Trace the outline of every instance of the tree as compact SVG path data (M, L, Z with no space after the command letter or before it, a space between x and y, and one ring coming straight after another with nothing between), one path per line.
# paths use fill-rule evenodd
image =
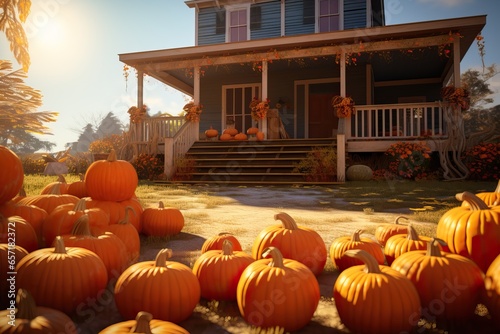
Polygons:
M10 44L10 49L13 53L15 58L22 67L27 74L30 64L30 57L28 49L28 40L26 34L22 25L26 20L29 14L31 6L31 0L0 0L0 30L4 32Z
M42 105L42 96L40 92L28 86L23 82L26 75L22 70L13 71L11 61L0 60L0 95L2 98L0 101L0 144L5 145L11 144L20 145L25 137L21 133L39 134L43 135L50 134L49 129L44 123L51 122L55 122L58 113L46 111L37 112L36 110Z
M96 134L98 138L103 138L113 134L121 134L123 131L123 127L121 123L117 117L112 113L114 112L109 112L102 120L98 126L96 130Z

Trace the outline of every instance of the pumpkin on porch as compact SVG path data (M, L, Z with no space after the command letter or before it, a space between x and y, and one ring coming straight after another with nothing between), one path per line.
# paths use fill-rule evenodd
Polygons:
M233 137L239 133L239 132L236 128L232 127L233 128L226 128L223 132L223 134L227 134L231 136L232 137Z
M129 320L117 323L109 326L100 331L99 334L116 334L135 333L152 334L156 333L160 334L190 334L185 329L171 322L155 319L153 319L152 313L145 312L139 312L134 320Z
M22 187L24 179L24 175L23 166L21 161L19 157L11 150L4 146L0 145L0 160L2 163L2 171L0 174L0 205L14 198L18 194Z
M222 141L226 141L233 140L234 138L234 137L227 133L223 133L223 134L219 136L219 140Z
M247 134L250 135L255 135L259 132L259 128L255 127L251 127L247 129Z
M259 131L258 133L257 131L256 137L257 141L261 141L265 139L265 134L263 132Z
M234 136L234 140L247 140L248 138L246 134L242 133L239 133Z
M210 128L205 131L205 136L210 139L212 138L216 138L219 134L218 130L212 128L214 127L210 126Z

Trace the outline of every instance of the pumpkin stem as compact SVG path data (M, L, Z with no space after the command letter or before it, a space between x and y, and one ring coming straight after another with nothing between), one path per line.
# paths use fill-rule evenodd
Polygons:
M58 182L66 184L67 182L65 178L62 174L58 174L58 179L57 183Z
M407 222L409 218L404 216L397 216L394 221L394 224L400 224L399 220L400 221L402 219L406 220Z
M54 253L63 254L67 254L63 239L61 236L56 236L56 238L54 244L55 246Z
M75 205L73 209L73 211L85 211L87 208L86 204L86 200L85 198L81 198Z
M413 224L408 224L408 228L407 239L410 240L418 241L420 240L419 236L417 232L412 225Z
M18 196L21 197L26 197L27 195L24 185L23 185L19 191Z
M489 209L488 205L482 200L479 197L472 193L465 191L466 192L456 194L456 199L460 201L465 201L469 204L471 212L472 211L485 210Z
M427 256L431 256L442 257L442 254L439 245L441 245L445 246L446 244L444 241L444 240L437 238L432 238L432 240L428 242L427 250L426 254Z
M48 194L53 195L61 195L61 192L60 183L55 183Z
M360 236L364 231L362 229L358 229L356 230L355 230L352 236L351 241L357 242L361 242Z
M20 288L18 291L16 298L17 309L16 318L22 319L31 320L37 317L37 313L36 304L34 299L28 290Z
M150 322L153 318L152 314L147 312L142 311L137 314L135 321L136 319L136 324L131 329L131 333L137 333L152 334L151 328L150 326Z
M365 265L364 272L369 273L381 273L381 271L378 263L376 259L368 252L364 250L360 249L353 249L345 252L344 255L358 259L365 263Z
M277 247L269 247L264 250L262 254L262 258L266 258L270 255L272 258L269 264L267 264L271 267L284 268L283 259L283 258L282 254Z
M90 230L89 220L89 216L86 214L84 214L76 220L74 224L72 229L71 234L75 236L83 236L92 237L92 234Z
M107 161L109 162L113 162L117 161L116 151L113 149L112 148L108 156Z
M232 242L228 240L224 240L222 246L222 254L225 255L233 255L233 246Z
M500 181L499 179L496 189L495 188L494 193L499 193L500 195Z
M166 267L166 262L172 255L172 250L167 248L164 248L159 251L155 259L155 266L158 267Z
M129 212L133 212L135 216L136 214L136 212L133 207L129 206L125 207L125 214L123 219L117 223L122 224L128 224L130 219Z
M294 230L298 229L298 227L295 221L291 216L284 212L279 212L281 213L275 214L274 218L275 220L279 220L281 221L283 226L285 229Z
M158 208L163 209L165 208L163 201L159 201L159 205Z

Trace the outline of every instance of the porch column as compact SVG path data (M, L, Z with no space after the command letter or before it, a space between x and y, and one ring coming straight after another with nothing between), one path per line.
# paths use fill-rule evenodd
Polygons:
M345 138L345 128L346 118L340 118L338 128L339 126L337 137L337 181L341 182L345 182L345 157L346 153L345 149L346 145ZM346 61L345 54L346 53L342 52L340 58L340 94L342 97L346 97Z
M143 81L144 76L144 72L142 70L138 70L137 73L137 84L138 88L137 93L137 107L140 108L144 105L143 96L143 85L144 79Z
M194 69L194 73L193 80L194 78L193 88L194 94L193 98L194 102L196 105L200 104L200 79L201 81L200 72L200 67L195 65ZM200 131L199 128L199 122L196 122L195 128L195 140L199 140ZM203 117L203 113L202 115L199 117Z
M454 37L453 48L453 58L454 56L453 63L453 68L454 86L456 87L460 87L461 83L460 72L460 38L456 36Z
M268 63L265 59L262 62L262 87L261 98L264 102L268 97ZM264 138L267 138L267 117L263 119L258 123L260 123L260 129L264 134Z

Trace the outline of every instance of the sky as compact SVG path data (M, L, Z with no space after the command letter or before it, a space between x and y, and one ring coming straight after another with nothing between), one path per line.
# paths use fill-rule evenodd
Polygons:
M193 46L195 33L194 10L188 7L183 0L32 0L32 9L24 26L28 37L31 65L25 83L43 93L43 104L40 110L60 112L56 123L47 123L53 134L39 138L56 144L53 153L64 149L66 144L76 141L86 124L96 124L111 111L123 124L128 124L127 110L136 104L136 80L132 76L126 81L123 75L123 65L117 55L124 53ZM425 21L487 14L487 22L482 34L485 39L485 65L497 64L500 68L500 40L496 34L500 31L500 0L385 0L386 25ZM144 101L150 108L150 115L159 111L179 115L188 98L174 89L147 77L144 88ZM482 70L481 60L476 45L472 45L461 64L461 71L472 69ZM12 60L14 69L21 67L12 56L4 34L0 34L0 59ZM495 93L495 105L500 104L500 74L488 82Z

